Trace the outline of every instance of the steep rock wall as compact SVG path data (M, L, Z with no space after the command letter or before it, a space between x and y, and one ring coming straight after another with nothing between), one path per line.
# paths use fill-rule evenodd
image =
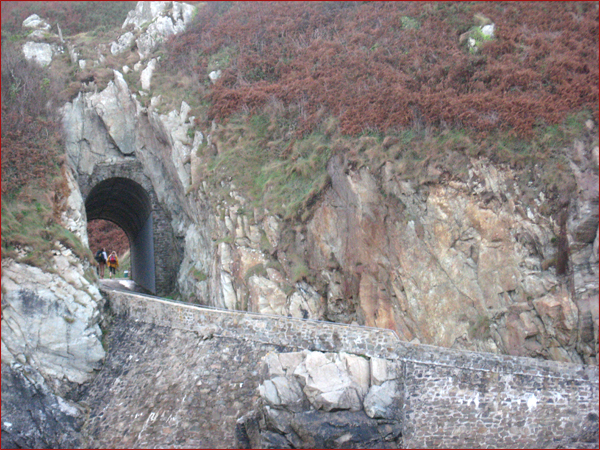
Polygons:
M344 172L343 162L331 160L329 171L332 178L332 186L308 226L307 251L313 269L326 272L333 262L346 280L350 277L357 278L346 297L355 298L358 316L368 325L395 329L406 340L415 339L436 345L531 356L541 355L553 359L568 361L594 360L598 350L593 338L581 341L580 336L597 334L597 321L584 322L588 295L598 295L597 280L577 281L575 290L586 294L580 295L569 289L569 279L557 275L554 269L543 265L557 256L556 237L559 233L556 223L540 214L537 205L524 203L510 171L473 161L467 182L443 181L426 186L418 186L395 178L386 165L376 177L366 170ZM598 274L597 258L592 251L594 238L583 244L572 230L569 237L588 257L585 273ZM594 213L590 212L586 219L593 223L598 206ZM334 278L336 271L330 271L329 279ZM583 277L575 270L575 277Z
M79 429L85 418L85 409L73 400L83 385L93 379L105 356L102 344L101 315L105 302L96 285L93 269L88 261L82 261L74 252L56 241L48 265L54 269L46 270L20 263L8 258L2 260L2 445L7 448L71 448L80 444ZM85 211L79 192L71 175L67 171L67 186L71 191L62 201L62 223L83 242L87 242Z
M584 135L566 153L578 187L574 198L563 198L564 216L549 216L548 197L543 190L525 192L514 171L482 159L472 159L455 174L431 172L427 183L421 184L395 174L389 163L377 168L357 168L338 155L328 162L330 185L317 201L307 222L286 221L261 208L255 208L236 179L224 179L218 186L209 185L202 173L200 145L213 149L219 125L213 123L209 130L198 130L186 103L166 114L158 112L164 99L149 94L151 72L161 63L147 50L135 70L144 81L144 90L134 96L121 73L115 70L114 79L104 91L83 93L63 109L68 158L79 177L91 174L96 165L137 158L169 218L177 269L176 288L184 300L225 308L370 325L393 329L404 339L450 347L598 364L598 147L593 145L598 125L588 121ZM136 14L150 14L158 21L179 20L179 6L164 1L155 10L141 1ZM133 14L127 19L136 26L145 21ZM189 23L191 10L183 14L183 24ZM125 38L122 50L134 44Z
M561 229L557 219L543 215L544 195L528 201L509 167L496 167L486 160L471 160L465 177L454 178L444 173L423 186L394 175L388 163L377 170L352 168L341 156L334 156L327 165L331 181L308 223L290 223L252 206L234 180L220 185L228 194L225 198L205 182L198 180L198 148L212 133L190 132L193 125L184 101L180 110L160 115L152 103L144 109L129 91L123 77L115 70L115 81L99 94L86 94L65 108L65 125L71 136L68 147L69 158L80 173L89 173L95 164L133 157L139 160L163 207L170 212L172 229L181 247L177 289L186 300L225 308L363 324L393 329L404 339L450 347L596 364L598 349L598 181L597 148L577 140L574 144L572 165L576 174L580 193L567 204L566 238L570 249L567 275L557 275L556 266Z
M582 155L579 165L588 178L587 185L579 179L580 195L569 202L566 235L570 248L567 275L557 275L556 265L561 231L558 221L541 213L546 200L543 193L528 202L510 168L494 166L487 161L471 160L465 181L442 176L423 186L394 175L387 164L374 173L367 168L353 169L340 157L333 157L327 168L332 181L308 223L287 223L251 206L232 180L228 186L230 199L217 199L206 185L197 194L198 202L209 205L211 237L195 227L183 265L200 268L209 277L201 283L181 276L180 291L190 298L198 297L210 305L297 317L316 318L395 329L403 339L449 347L596 364L598 349L598 224L597 149L575 141ZM303 266L308 273L298 279L294 271ZM212 256L205 245L214 240Z

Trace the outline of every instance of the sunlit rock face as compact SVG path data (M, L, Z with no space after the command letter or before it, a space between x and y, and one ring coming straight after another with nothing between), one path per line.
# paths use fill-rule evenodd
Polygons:
M331 183L318 199L307 221L287 221L256 205L235 178L211 187L204 177L201 147L211 148L218 124L199 131L186 101L167 113L160 109L164 101L159 95L146 102L131 92L122 74L115 70L113 79L103 91L83 93L63 109L68 161L78 174L91 174L97 164L109 164L134 158L140 162L162 206L170 212L171 227L181 247L181 261L176 278L177 290L184 300L230 309L352 323L392 329L404 340L456 348L597 364L598 345L598 149L591 142L574 141L569 163L576 178L577 194L568 202L565 234L569 249L568 275L557 274L556 263L561 228L556 217L548 216L544 191L529 199L520 188L515 173L509 167L497 166L484 159L471 159L456 177L433 173L425 185L397 175L389 162L377 169L354 167L335 156L327 164ZM136 40L150 31L141 26L146 23L187 23L194 11L172 2L140 2L125 22L123 38L114 45L130 45L132 32ZM152 83L152 69L159 66L161 60L150 58L135 70L148 89ZM590 132L595 124L585 124Z
M6 258L2 262L2 446L8 448L75 448L80 445L79 430L85 418L85 411L81 406L71 400L85 383L93 379L105 357L100 326L101 314L105 302L98 289L92 266L58 241L48 255L44 270ZM82 197L69 170L63 172L66 179L64 195L55 197L57 207L61 212L62 224L87 245L86 217Z
M556 256L557 223L540 214L538 207L544 198L530 206L523 201L511 171L473 161L466 183L453 181L419 186L395 178L385 165L378 179L366 170L344 172L341 162L331 161L329 169L332 180L332 188L308 225L308 249L312 269L327 271L333 257L338 267L338 279L356 278L349 296L358 303L357 318L366 325L395 329L401 338L435 345L526 356L541 356L564 361L596 361L598 314L588 304L588 293L598 299L597 254L593 250L598 228L597 208L582 211L578 203L571 210L571 216L584 216L568 227L573 247L585 248L586 270L580 271L574 263L575 283L584 295L573 295L553 268L543 264ZM597 187L588 191L587 196L597 198ZM582 238L577 238L576 229L587 229ZM586 325L580 319L581 315L588 317ZM330 272L329 279L335 278L336 272Z
M190 23L197 8L186 3L161 1L159 2L148 1L150 2L138 2L135 10L130 11L126 19L123 24L122 28L132 27L138 36L135 40L140 58L145 59L158 44L166 39L170 36L184 31L186 26ZM123 39L120 38L113 46L114 50L113 54L121 53L131 47L134 40L128 37ZM122 37L127 35L126 32Z
M89 173L97 163L134 157L141 162L162 204L171 212L173 229L182 244L182 260L177 278L178 289L184 299L229 309L338 321L394 329L402 339L449 347L570 361L596 363L598 324L598 209L597 166L592 163L597 150L575 142L578 196L571 200L567 213L566 232L571 255L569 277L557 275L555 265L560 227L555 218L543 214L544 194L532 200L524 196L510 167L497 167L485 160L471 160L462 178L436 179L424 185L400 178L387 163L376 174L367 168L353 169L334 156L327 166L332 185L326 189L308 221L294 224L253 205L234 180L221 186L229 192L229 199L220 198L201 177L197 148L211 138L211 130L195 130L187 103L167 114L158 113L159 97L143 109L117 71L114 80L103 92L85 94L64 108L68 155L80 173Z
M22 264L7 262L3 263L2 278L3 293L2 300L4 307L2 321L2 362L29 364L46 378L51 379L59 391L67 392L71 383L83 383L89 380L102 361L105 353L100 342L102 334L99 326L100 310L103 300L96 286L85 278L82 266L72 255L70 250L64 248L53 257L58 274L47 273L40 269Z

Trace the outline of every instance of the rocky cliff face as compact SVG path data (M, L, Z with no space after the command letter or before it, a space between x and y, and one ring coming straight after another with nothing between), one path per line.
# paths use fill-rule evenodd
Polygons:
M211 220L217 223L212 240L218 239L212 263L212 290L207 291L210 304L230 308L246 308L258 312L350 322L396 330L402 339L449 347L595 364L597 355L598 325L597 182L588 181L587 189L580 178L580 196L572 200L568 208L567 237L570 249L569 274L557 275L559 224L540 212L545 200L542 192L532 203L526 202L510 168L496 167L485 161L471 160L465 179L440 179L420 186L394 175L388 164L375 173L367 169L354 170L336 156L327 165L332 182L310 220L304 224L290 224L261 212L239 214L251 207L237 191L232 191L233 204L217 204ZM578 167L586 167L588 180L597 180L597 149L585 148ZM308 282L293 282L297 267L306 267ZM181 291L191 297L199 292L195 285L180 283ZM188 247L186 263L191 265L201 249ZM584 149L580 141L573 146Z
M153 69L161 62L151 56L158 41L183 30L194 14L188 6L169 2L141 2L124 24L123 35L109 46L113 55L136 47L140 58L134 69L117 70L106 89L88 89L63 108L70 190L62 220L67 227L87 243L85 209L77 184L78 177L90 175L97 164L112 164L132 159L139 159L164 209L170 212L172 229L182 245L182 256L176 287L184 300L230 309L359 324L396 330L401 339L447 347L593 364L598 364L598 147L592 144L598 124L586 123L587 135L573 142L568 162L577 182L577 195L564 201L564 214L559 217L548 216L544 191L528 198L512 169L474 158L458 174L434 173L424 185L396 174L389 163L378 168L355 167L338 154L327 163L330 182L305 222L292 222L253 205L235 178L214 186L199 179L200 145L212 145L218 126L198 131L186 103L166 114L158 111L162 100L143 91L133 94L123 74L139 78L143 89L150 90ZM104 357L99 325L103 301L87 265L57 243L53 257L54 274L7 260L2 261L2 377L11 394L3 399L3 434L16 446L75 446L83 414L81 407L69 400L93 375ZM32 53L30 44L24 53L42 64L62 49ZM64 43L73 61L82 68L102 61L79 60L77 50ZM64 429L45 430L48 423L64 424Z
M171 213L173 229L183 246L183 257L176 284L183 299L220 307L392 328L403 339L443 346L597 364L598 338L598 151L584 135L569 151L571 168L577 177L578 195L564 202L566 214L563 229L557 217L548 217L544 191L528 198L511 168L495 166L488 161L472 159L460 174L434 173L425 185L396 175L389 163L377 169L355 168L338 155L327 163L331 182L306 223L293 223L252 205L235 178L217 187L197 178L200 165L199 147L212 140L218 125L199 131L186 103L166 114L159 113L162 97L152 97L147 101L132 93L120 71L114 71L114 79L104 91L82 93L63 109L68 157L76 177L91 173L96 164L135 158L141 161L162 205ZM123 35L113 45L115 52L138 48L152 35L155 43L167 35L181 31L194 13L167 1L151 8L141 2L127 20ZM152 46L139 53L141 59L133 73L150 88L152 71L160 61L152 58ZM557 275L557 265L568 255L566 275ZM586 124L589 137L597 133L597 124ZM149 21L156 25L144 29L138 25Z
M221 186L229 195L218 195L215 187L198 180L199 146L210 140L217 126L201 132L194 128L187 103L165 115L158 112L159 98L152 98L146 108L131 94L123 76L116 70L113 82L102 92L82 94L64 109L68 156L78 174L90 173L94 164L132 157L138 158L165 208L171 212L173 229L183 244L183 258L178 277L178 289L184 299L220 307L368 325L396 330L402 339L442 346L596 364L598 348L598 149L584 139L573 143L571 163L578 185L578 195L565 203L566 225L563 231L569 250L560 250L561 228L557 217L548 217L543 190L533 199L526 197L518 180L509 167L498 167L485 160L471 160L461 176L437 174L423 185L396 175L388 163L378 169L354 168L338 155L327 164L331 183L307 223L292 223L253 207L234 178ZM568 274L557 275L557 261L568 254ZM596 125L589 122L587 134L597 133Z
M332 181L308 223L289 223L253 207L231 179L228 199L219 198L206 182L198 191L189 192L194 180L197 149L205 136L196 130L194 140L187 135L192 126L185 102L180 110L161 116L152 106L145 110L129 92L120 73L104 92L86 94L67 108L65 123L69 134L69 154L80 172L89 171L94 162L134 156L140 159L159 196L173 216L172 227L183 241L184 255L178 279L179 292L187 299L225 308L365 324L394 329L403 339L443 346L577 362L595 362L597 353L598 237L597 149L579 141L573 143L580 160L571 162L577 171L580 195L570 201L567 211L566 233L570 250L569 271L565 276L555 273L560 227L556 220L541 213L545 200L543 192L531 202L526 201L510 168L496 167L485 160L472 160L463 179L442 176L424 186L399 178L387 164L375 172L365 168L354 170L340 157L332 158L327 168ZM83 129L90 137L77 134Z
M404 340L416 339L435 345L527 356L539 356L566 361L594 358L597 351L593 339L586 342L580 339L583 335L592 336L594 331L585 320L589 295L597 295L597 259L592 250L598 235L581 240L575 230L597 217L597 208L591 200L584 209L578 204L572 206L570 217L569 238L574 258L585 260L585 271L575 264L572 284L546 264L558 255L555 240L559 232L555 223L539 213L544 193L532 205L524 202L510 170L493 166L481 161L472 161L465 181L440 180L425 186L417 186L394 177L386 164L377 175L366 170L348 171L341 160L334 160L328 165L333 184L307 228L306 249L311 267L323 273L328 280L344 280L337 285L347 289L336 296L336 283L330 283L328 290L328 312L343 298L354 299L357 317L367 325L395 329Z
M105 354L101 341L102 333L99 325L104 301L99 291L89 262L82 261L69 249L56 241L50 258L53 271L46 271L8 259L2 259L2 443L5 448L70 448L79 444L79 429L85 417L85 409L73 401L82 385L91 380L102 364ZM68 175L67 186L71 187L70 194L64 200L62 219L64 226L79 237L80 241L87 242L85 211L79 191L75 187L74 180Z

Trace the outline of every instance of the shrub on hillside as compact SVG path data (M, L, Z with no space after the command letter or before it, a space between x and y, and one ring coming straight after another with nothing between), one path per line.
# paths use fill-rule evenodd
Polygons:
M133 1L48 1L44 2L34 1L12 1L10 2L2 2L1 8L2 28L3 33L15 34L21 32L23 20L32 14L36 14L48 21L54 28L53 32L57 32L56 26L58 22L64 36L71 35L94 30L101 31L121 26L130 10L134 10L137 2Z
M23 57L18 47L2 43L2 157L1 161L2 173L2 194L14 194L27 185L33 182L43 189L49 187L53 177L59 174L61 138L60 123L48 107L55 92L55 80L47 69L43 69Z
M201 9L192 28L169 41L166 64L174 68L182 64L206 72L211 65L211 55L226 51L230 58L221 78L210 91L211 108L208 119L224 119L237 112L258 110L273 98L299 110L297 131L302 132L313 130L323 115L316 112L323 110L339 118L342 132L355 135L367 131L385 131L425 126L470 128L484 134L494 130L511 130L520 135L530 135L537 120L553 125L563 121L568 114L585 108L598 113L598 9L593 3L565 2L551 4L540 2L503 3L495 2L301 2L237 2L232 5L209 4ZM497 26L495 38L482 44L479 51L472 53L459 37L481 22L486 17ZM205 80L208 72L199 74Z

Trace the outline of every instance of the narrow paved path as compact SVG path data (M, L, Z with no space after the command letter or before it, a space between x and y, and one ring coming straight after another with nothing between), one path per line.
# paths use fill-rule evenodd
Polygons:
M141 293L148 293L145 289L135 283L135 281L125 278L115 278L113 279L104 279L100 280L101 285L107 288L119 290L126 290Z

